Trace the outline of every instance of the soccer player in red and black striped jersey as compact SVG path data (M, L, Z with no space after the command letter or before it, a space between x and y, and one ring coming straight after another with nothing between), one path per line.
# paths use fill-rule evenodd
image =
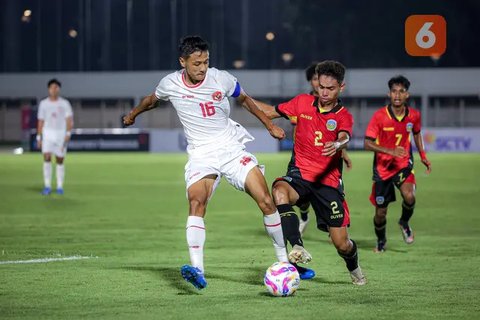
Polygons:
M309 200L317 218L317 227L323 231L330 232L331 239L339 254L345 261L354 284L359 285L367 284L358 262L358 255L356 243L349 238L347 228L350 222L349 212L343 195L342 176L342 150L346 147L351 135L353 123L353 118L349 111L342 105L338 97L345 86L344 80L345 68L341 63L334 61L323 61L317 65L316 70L319 80L319 85L317 89L318 96L306 94L301 94L286 103L279 104L276 108L260 103L260 108L271 118L283 117L288 118L293 117L297 118L294 147L286 175L277 179L274 183L272 192L278 209L281 216L284 235L294 247L288 256L291 262L305 262L311 259L310 254L304 249L303 244L298 228L298 217L291 205Z
M399 189L403 199L402 208L402 214L399 220L399 224L405 243L410 244L414 242L414 232L408 223L414 211L415 199L415 178L413 170L413 157L411 141L412 134L422 162L427 168L427 173L431 172L431 164L426 156L421 133L421 117L419 111L412 108L407 105L410 83L408 79L401 75L391 78L388 83L389 89L390 104L381 108L374 113L367 127L365 137L365 150L375 151L373 166L373 185L370 200L375 207L374 225L377 238L377 243L374 252L385 252L386 240L386 216L389 203L395 201L395 186Z

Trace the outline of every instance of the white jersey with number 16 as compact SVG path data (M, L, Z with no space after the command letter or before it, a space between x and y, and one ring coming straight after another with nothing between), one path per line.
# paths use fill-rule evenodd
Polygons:
M236 78L227 72L219 70L215 68L208 68L205 79L201 82L193 86L186 83L184 70L177 71L166 76L161 80L156 89L155 94L158 99L165 100L169 100L173 105L184 128L185 136L190 147L197 147L232 139L235 130L234 125L229 119L230 109L230 104L228 100L230 96L237 97L241 90Z

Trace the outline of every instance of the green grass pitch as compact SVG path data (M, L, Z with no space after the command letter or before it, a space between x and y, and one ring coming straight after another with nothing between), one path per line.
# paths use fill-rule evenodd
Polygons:
M183 174L186 155L115 153L69 153L66 163L65 196L42 196L41 158L40 154L0 155L0 262L88 255L91 259L29 264L0 264L0 319L140 318L170 319L478 319L480 313L480 154L430 154L434 172L428 177L417 158L417 207L411 222L417 236L414 245L404 245L396 223L400 215L400 200L390 206L387 233L389 250L383 254L372 253L375 240L372 223L373 209L368 200L371 184L371 153L351 152L354 169L345 173L346 190L352 219L351 236L359 245L360 262L369 282L365 287L353 287L343 262L325 235L310 224L304 242L314 258L310 265L317 273L315 280L302 282L295 296L287 298L269 297L263 285L263 272L275 260L271 243L264 231L260 212L252 200L223 181L209 205L206 221L207 231L205 262L208 287L200 292L184 282L179 273L180 266L189 262L185 233L187 210ZM283 174L290 154L257 154L260 161L266 165L268 182Z

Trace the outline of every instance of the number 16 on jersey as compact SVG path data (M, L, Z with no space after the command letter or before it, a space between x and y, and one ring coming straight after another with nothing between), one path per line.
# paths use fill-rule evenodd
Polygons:
M211 102L201 103L199 104L202 112L203 117L208 117L212 116L216 113L215 108L213 104L213 102L209 101Z

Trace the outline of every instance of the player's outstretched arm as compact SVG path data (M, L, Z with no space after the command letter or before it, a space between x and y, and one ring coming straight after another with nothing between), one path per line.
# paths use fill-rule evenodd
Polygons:
M420 132L416 134L414 134L414 140L417 148L420 155L421 161L426 167L427 168L426 172L428 175L431 171L432 170L430 161L427 158L424 146L423 139L423 138Z
M158 99L156 98L155 94L151 94L151 95L144 97L139 104L132 109L129 114L123 117L123 121L124 125L129 126L134 124L135 120L136 117L140 114L144 112L155 108L156 107L156 103Z
M237 100L241 105L261 121L266 128L273 137L277 139L282 139L285 137L285 133L283 129L273 124L269 117L259 108L253 99L249 96L242 90L242 91Z
M393 149L384 147L379 145L373 140L366 138L364 141L364 146L365 150L382 153L388 154L397 157L404 157L407 155L407 151L402 147L401 146L397 146Z
M259 109L265 113L269 119L273 119L280 118L281 116L276 110L274 106L268 104L258 100L252 98L252 99Z

